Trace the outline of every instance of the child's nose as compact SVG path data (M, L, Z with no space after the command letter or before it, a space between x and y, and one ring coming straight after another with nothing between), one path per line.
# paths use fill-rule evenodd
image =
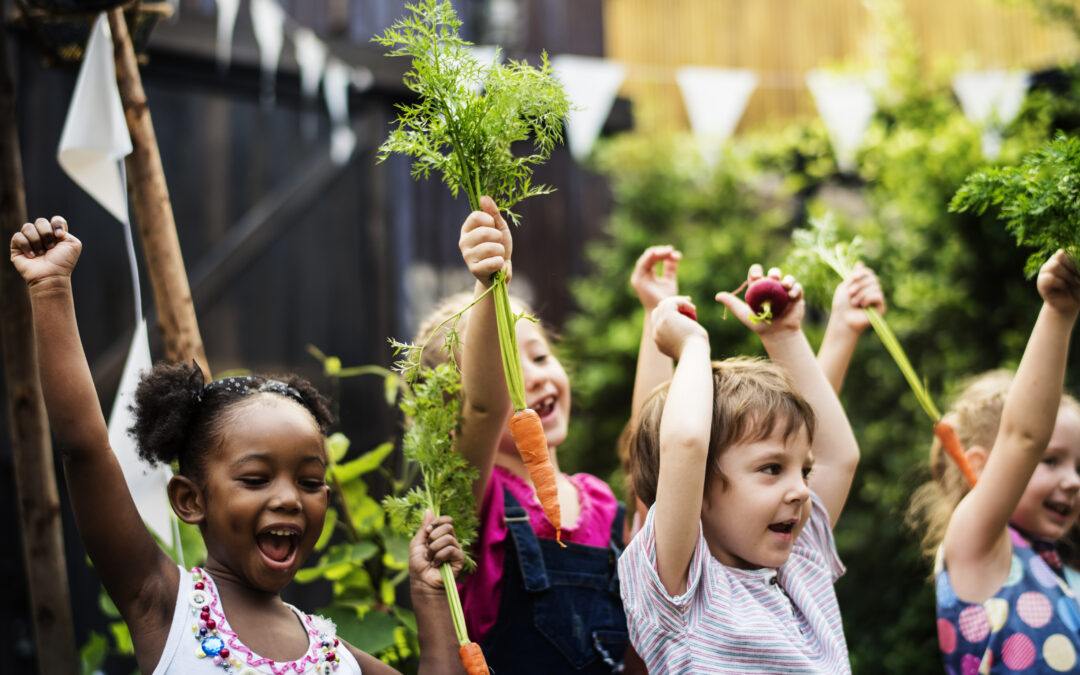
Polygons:
M800 503L809 500L810 496L810 491L807 483L801 474L797 478L792 481L788 491L788 501L795 503Z
M295 485L290 481L280 481L273 493L269 505L271 509L279 510L296 511L301 510L301 503L299 491Z
M1070 468L1066 470L1064 477L1063 475L1061 486L1063 490L1075 492L1080 490L1080 473L1078 473L1076 469Z

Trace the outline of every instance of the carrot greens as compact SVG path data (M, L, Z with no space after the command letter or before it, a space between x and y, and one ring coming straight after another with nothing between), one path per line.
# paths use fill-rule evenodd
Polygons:
M1054 139L1025 156L1018 166L994 167L975 172L966 179L949 204L950 211L984 213L989 206L994 206L1019 245L1036 248L1028 259L1025 271L1028 277L1034 276L1047 258L1061 248L1075 258L1080 251L1080 139L1068 136L1059 131Z

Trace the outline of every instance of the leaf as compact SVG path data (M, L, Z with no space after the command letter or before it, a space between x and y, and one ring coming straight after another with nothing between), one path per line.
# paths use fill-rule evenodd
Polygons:
M314 546L314 550L318 552L323 550L329 542L333 534L336 525L338 521L338 515L335 509L331 508L327 510L323 528L319 538Z
M373 542L362 542L355 544L341 544L331 547L322 557L317 565L299 570L295 577L296 581L304 584L319 578L335 579L343 576L378 552L378 547Z
M398 374L391 372L384 379L384 394L387 405L393 405L397 398L398 391L402 380Z
M335 432L326 438L325 445L331 462L331 466L335 465L343 460L347 453L351 443L350 439L344 434L340 432Z
M108 643L105 637L96 631L91 631L85 644L81 647L79 652L80 662L80 671L81 675L94 675L94 673L99 672L103 665L108 651ZM415 628L415 621L413 625Z
M394 443L387 442L380 445L348 463L332 466L333 475L341 482L347 482L378 468L386 457L394 451Z
M411 544L411 539L395 535L391 531L387 531L384 535L383 540L385 548L383 559L383 564L390 569L401 570L408 570L410 542Z
M394 631L401 624L395 617L383 611L371 610L361 619L354 608L342 605L333 605L319 613L336 624L338 636L344 639L358 649L367 653L377 653L394 644Z
M126 655L134 655L134 648L129 629L123 621L118 621L108 624L113 637L116 651L121 654Z

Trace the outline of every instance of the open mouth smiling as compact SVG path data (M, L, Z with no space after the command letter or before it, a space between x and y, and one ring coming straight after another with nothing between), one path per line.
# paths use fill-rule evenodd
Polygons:
M273 526L260 531L256 536L256 540L260 553L275 566L281 565L288 566L295 555L301 534L299 528L288 526Z
M556 396L552 395L539 400L531 407L538 415L542 420L554 412L555 406L557 400Z

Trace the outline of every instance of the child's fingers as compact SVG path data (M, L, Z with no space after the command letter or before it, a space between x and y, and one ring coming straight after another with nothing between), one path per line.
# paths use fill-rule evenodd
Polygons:
M496 223L494 218L489 214L482 211L473 211L467 217L462 227L462 234L484 227L492 228L496 228Z
M802 297L804 292L803 288L799 282L793 282L793 285L789 288L788 294L792 301L799 301Z
M781 280L782 276L781 270L777 267L773 267L769 269L768 276L772 278L777 280Z
M789 274L783 277L781 281L781 285L785 288L790 290L796 285L796 281L794 276ZM770 271L770 276L772 276L772 271ZM777 274L779 271L777 268Z
M33 257L45 253L45 247L42 241L43 232L49 232L51 229L48 222L44 219L40 218L33 222L25 222L20 231L27 241L29 249L28 256Z
M739 320L744 323L748 323L752 312L751 308L743 301L739 298L731 293L725 292L720 292L715 295L715 300L723 305Z
M752 282L762 277L764 274L762 265L756 263L751 265L748 272L748 280Z
M438 566L445 563L459 562L464 560L464 554L458 542L452 537L445 537L439 541L442 545L437 549L430 549L433 554L431 558L431 562L433 566Z

